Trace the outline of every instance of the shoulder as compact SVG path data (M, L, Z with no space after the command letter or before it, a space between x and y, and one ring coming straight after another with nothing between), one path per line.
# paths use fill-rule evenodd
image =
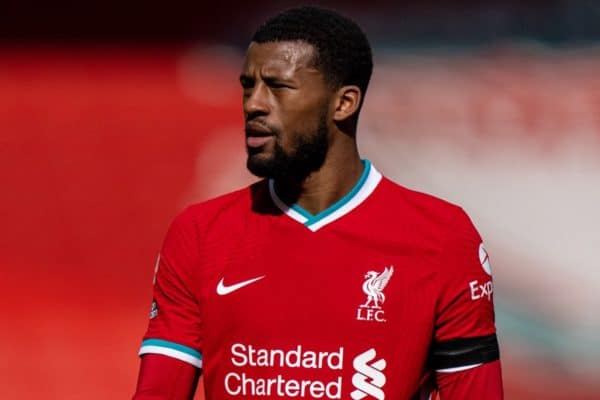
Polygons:
M221 225L225 224L229 221L239 220L252 212L255 203L265 203L268 195L268 186L265 180L261 180L249 186L213 198L205 201L189 205L174 218L173 224L201 226L205 227L213 224L218 221Z
M164 240L161 255L173 258L186 258L187 261L178 262L173 264L192 266L202 263L206 264L207 254L220 254L227 251L238 242L234 239L243 231L244 227L252 224L253 204L258 201L255 197L263 197L265 183L261 181L250 186L198 203L189 205L172 220Z
M383 176L381 184L381 199L386 202L388 211L392 210L392 214L396 215L403 220L414 224L414 227L423 226L437 230L440 234L445 235L454 231L458 228L464 228L472 225L470 219L462 207L439 197L430 194L407 188Z
M404 239L415 245L423 247L436 258L435 265L444 270L453 271L459 269L481 271L480 253L485 253L482 244L482 239L469 216L462 207L440 198L432 195L409 189L384 178L382 182L379 200L379 208L386 208L386 224L392 223L396 232L400 233Z

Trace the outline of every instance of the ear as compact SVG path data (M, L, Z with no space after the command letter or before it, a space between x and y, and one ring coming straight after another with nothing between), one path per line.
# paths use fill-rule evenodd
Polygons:
M354 115L358 110L361 102L362 94L360 88L354 85L342 86L337 92L335 97L336 101L333 117L334 120L340 122Z

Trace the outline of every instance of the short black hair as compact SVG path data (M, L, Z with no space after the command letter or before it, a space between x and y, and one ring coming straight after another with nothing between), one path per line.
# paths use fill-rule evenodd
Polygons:
M361 89L363 100L371 77L373 65L371 48L368 39L357 23L335 11L309 6L303 6L289 9L267 20L253 35L252 41L259 43L286 41L304 41L314 46L317 52L315 66L323 72L328 83L335 89L345 85L356 85Z

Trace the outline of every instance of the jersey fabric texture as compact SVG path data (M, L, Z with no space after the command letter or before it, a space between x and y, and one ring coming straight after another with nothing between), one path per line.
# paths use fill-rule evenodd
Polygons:
M364 172L351 192L316 216L296 205L286 205L279 197L273 180L263 180L249 187L187 208L173 221L163 245L155 271L154 298L149 326L139 354L163 354L202 368L208 400L257 398L392 399L427 399L435 389L436 377L475 371L499 361L495 333L491 271L482 240L464 210L440 199L404 188L384 177L366 160Z

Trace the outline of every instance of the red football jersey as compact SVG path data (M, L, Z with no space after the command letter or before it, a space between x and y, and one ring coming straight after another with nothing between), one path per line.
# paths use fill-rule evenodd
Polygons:
M275 183L265 179L251 187L190 207L174 220L165 240L157 266L150 323L139 354L155 353L177 358L202 369L207 399L284 398L363 399L427 399L443 379L456 371L480 370L483 364L498 362L498 349L495 335L492 280L488 257L477 231L461 208L428 195L408 190L383 177L367 160L363 174L353 190L322 213L312 215L297 205L287 205L277 196ZM501 398L496 392L485 399Z

